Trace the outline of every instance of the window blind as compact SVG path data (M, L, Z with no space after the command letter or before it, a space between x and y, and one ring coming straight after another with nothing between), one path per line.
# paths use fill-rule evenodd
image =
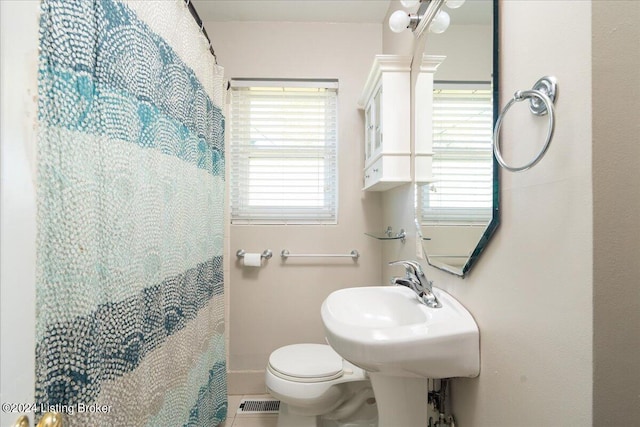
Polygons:
M433 115L433 174L434 182L423 187L421 194L422 200L423 223L463 223L470 224L490 221L492 214L493 184L492 129L493 124L492 107L492 92L488 84L454 84L436 85L434 92Z
M271 80L259 81L232 81L230 117L230 140L231 162L230 168L231 206L231 219L233 223L337 223L337 81L316 81L298 80L290 82Z

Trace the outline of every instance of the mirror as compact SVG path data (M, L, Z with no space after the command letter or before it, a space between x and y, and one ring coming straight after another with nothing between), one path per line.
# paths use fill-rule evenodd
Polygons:
M463 277L478 259L499 223L499 181L498 168L492 152L492 132L498 111L498 11L497 0L473 0L456 9L442 7L450 16L450 27L442 34L427 33L413 58L421 58L432 65L427 87L420 82L421 72L415 79L415 147L416 221L424 252L430 265ZM425 87L434 94L426 111L420 106L423 102L419 98Z

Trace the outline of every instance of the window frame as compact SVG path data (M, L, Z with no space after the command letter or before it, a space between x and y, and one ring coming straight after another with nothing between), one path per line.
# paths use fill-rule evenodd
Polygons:
M337 224L338 218L338 79L257 79L230 79L230 103L229 107L230 131L229 146L230 158L230 220L232 224L299 224L303 225L322 224ZM312 124L318 117L318 111L309 114L315 119L300 127L300 135L310 132L312 140L296 139L288 124L283 121L282 114L291 114L290 104L297 94L305 98L317 96L317 101L303 101L296 115L301 122L305 122L305 107L323 110L322 124ZM237 104L242 101L251 102L253 90L257 91L253 95L273 92L275 101L267 110L260 113L261 121L265 123L265 114L273 113L272 118L260 129L251 125L252 107ZM310 166L309 172L323 179L315 183L305 179L310 175L304 169ZM269 185L265 179L284 187L281 198L276 197L276 185ZM299 196L312 195L307 198L291 196L296 183L301 184ZM259 140L263 143L267 141L270 145L261 145L259 141L253 139L252 131L260 134ZM284 100L282 105L276 105L278 96ZM265 189L264 195L259 192L259 186ZM280 128L282 134L277 136L276 128ZM283 166L291 159L291 167ZM274 205L268 205L270 195ZM303 202L296 205L294 199ZM246 118L240 119L241 111ZM261 173L263 178L256 178ZM248 120L244 123L238 120Z

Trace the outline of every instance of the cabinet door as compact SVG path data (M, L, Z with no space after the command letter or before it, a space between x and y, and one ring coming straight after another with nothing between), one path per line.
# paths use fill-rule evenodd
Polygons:
M374 111L373 102L369 102L366 107L365 112L365 142L364 146L365 152L365 162L371 158L372 152L374 124Z
M374 115L374 127L373 140L372 155L377 155L381 151L382 145L383 132L382 119L384 113L382 110L382 87L379 87L373 99Z

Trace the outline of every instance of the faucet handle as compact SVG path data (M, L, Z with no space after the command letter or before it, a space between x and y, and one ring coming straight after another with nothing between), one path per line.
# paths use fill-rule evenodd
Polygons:
M405 267L406 271L406 277L403 278L397 277L392 278L392 284L406 286L413 290L424 304L432 308L439 308L441 305L436 296L432 290L432 282L427 279L420 264L416 261L402 260L389 262L389 266L401 265Z
M417 261L403 260L396 261L392 261L387 264L391 266L400 265L405 267L407 273L413 274L417 277L423 277L425 276L421 266Z
M408 261L400 260L395 260L397 261L392 261L388 262L389 267L390 266L401 265L405 266Z

